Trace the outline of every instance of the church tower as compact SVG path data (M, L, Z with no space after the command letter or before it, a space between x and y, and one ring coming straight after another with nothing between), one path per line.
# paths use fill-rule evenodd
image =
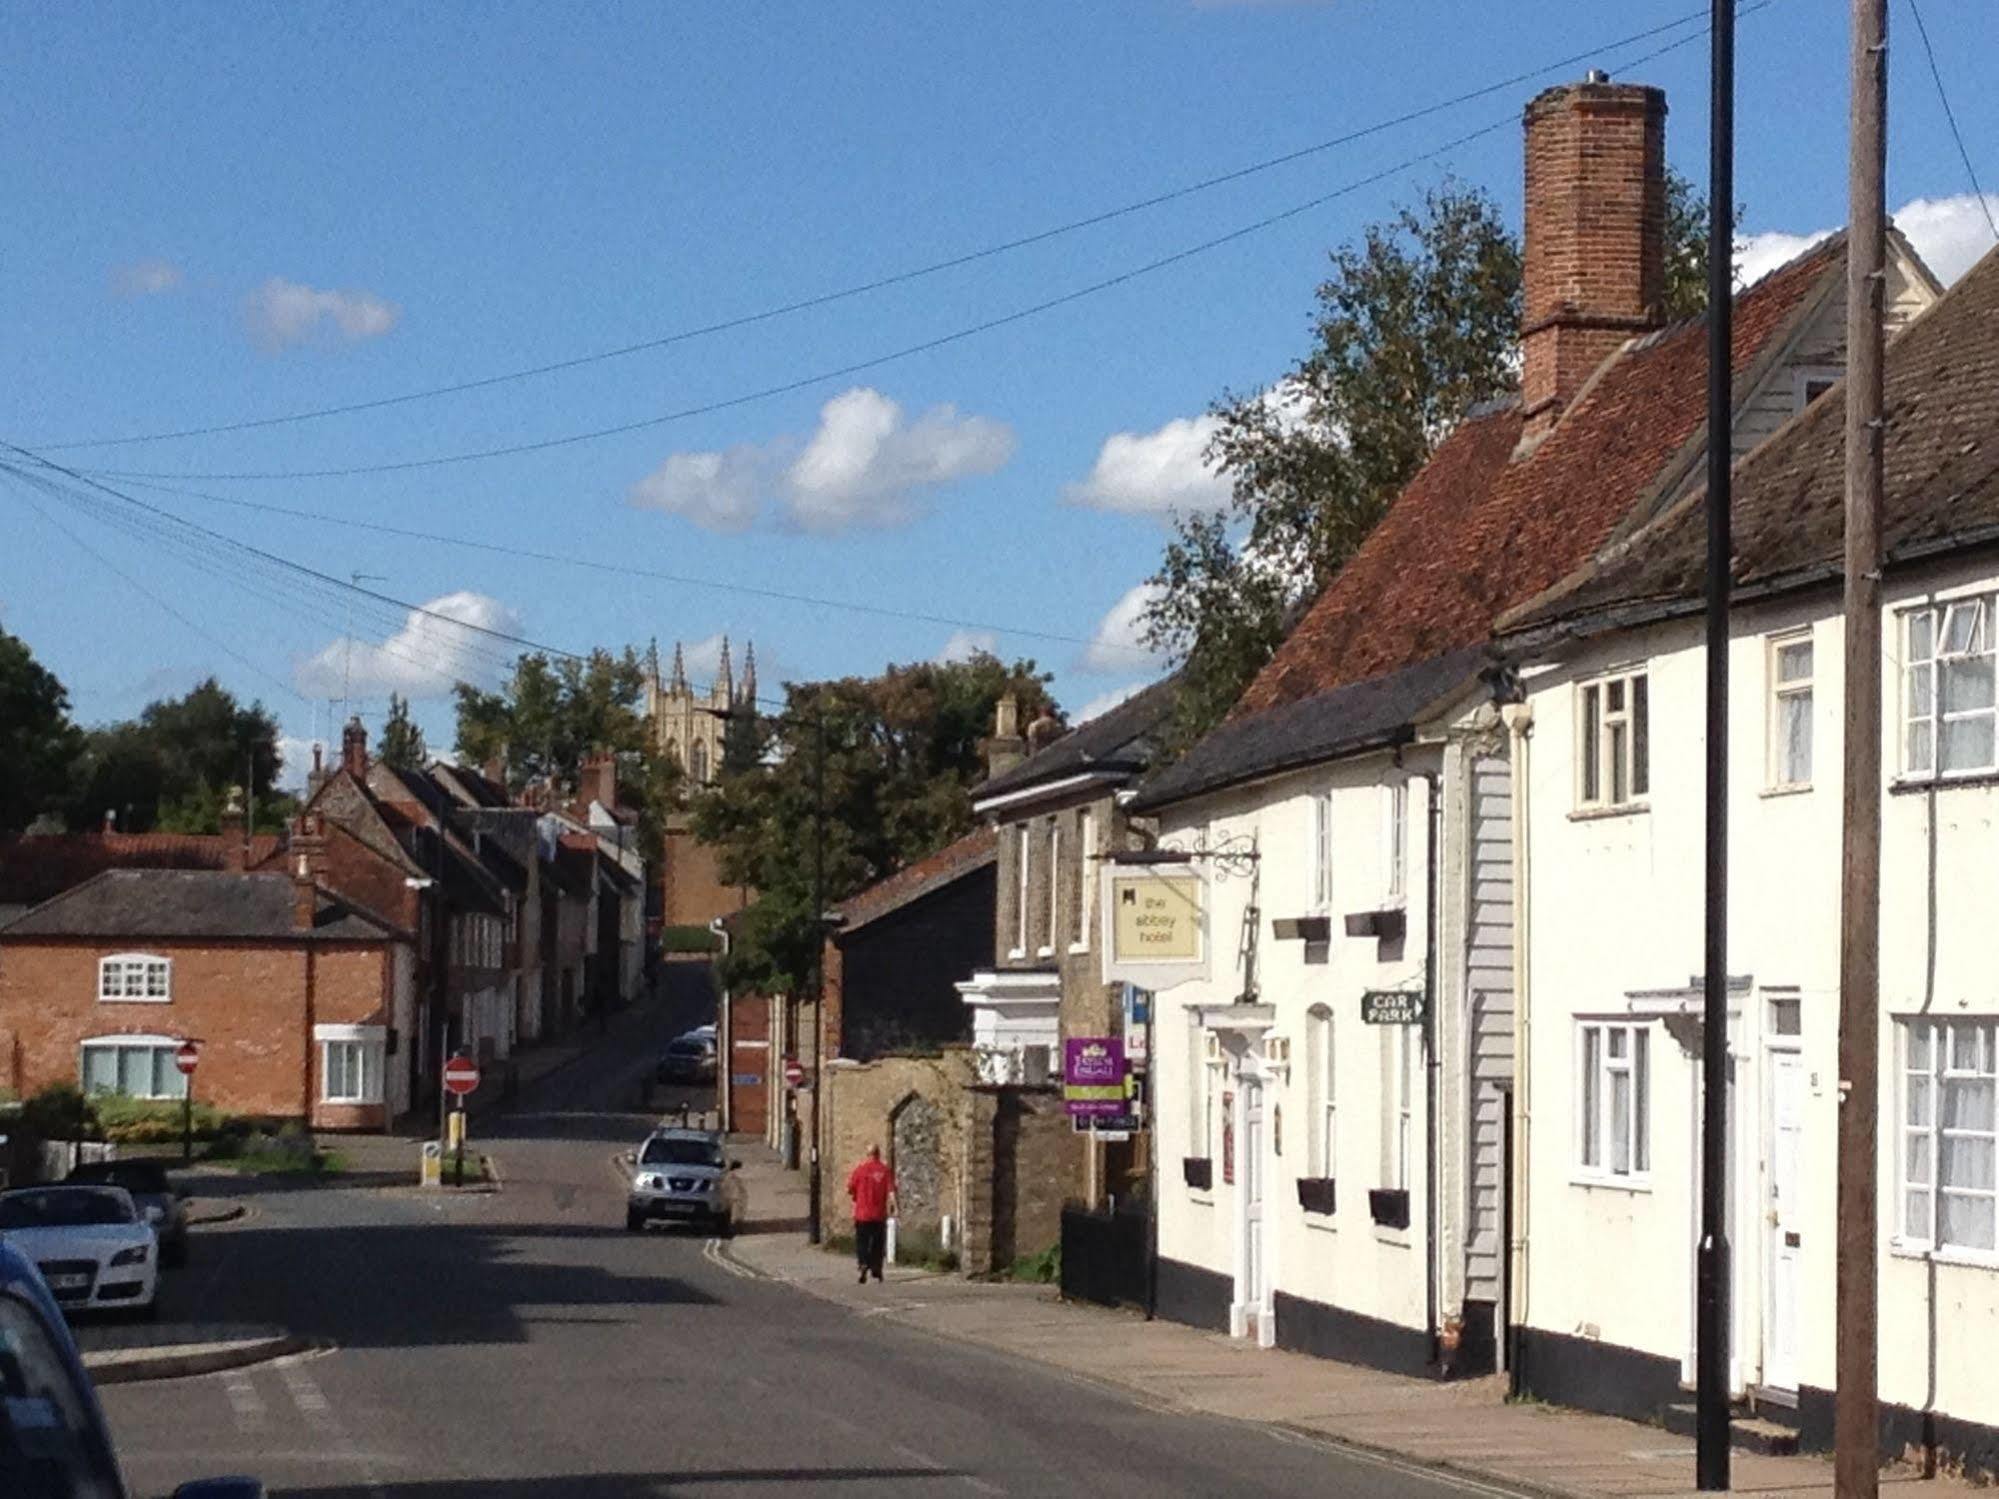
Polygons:
M715 679L701 690L688 682L682 644L675 642L670 673L662 680L656 643L648 653L645 705L655 745L675 759L695 785L711 785L720 771L730 722L723 714L754 713L755 657L753 644L746 645L743 679L740 686L736 683L728 639L723 637Z

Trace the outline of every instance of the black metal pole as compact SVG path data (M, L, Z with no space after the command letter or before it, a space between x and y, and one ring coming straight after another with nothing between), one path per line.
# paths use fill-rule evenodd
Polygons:
M1728 1176L1727 854L1729 626L1731 556L1734 0L1712 0L1708 273L1708 424L1706 627L1706 820L1701 1233L1697 1269L1697 1486L1704 1491L1730 1488L1730 1253L1726 1219Z
M813 1055L813 1125L809 1165L809 1214L807 1242L815 1245L821 1242L822 1175L821 1162L821 1132L824 1118L823 1095L823 1050L825 1038L823 1019L824 872L826 811L824 795L825 731L822 702L815 698L813 718L815 741L813 781L814 813L812 952L813 1012L815 1029Z
M192 1159L192 1072L186 1074L183 1098L183 1163L190 1163Z

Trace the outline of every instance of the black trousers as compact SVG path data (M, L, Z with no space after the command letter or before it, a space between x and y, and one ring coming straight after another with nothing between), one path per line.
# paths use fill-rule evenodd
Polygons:
M857 1264L860 1271L874 1275L877 1279L881 1279L886 1249L886 1221L855 1222L855 1241Z

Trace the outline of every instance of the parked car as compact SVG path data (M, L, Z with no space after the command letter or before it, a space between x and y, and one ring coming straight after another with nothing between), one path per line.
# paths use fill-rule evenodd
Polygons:
M127 1191L159 1238L161 1268L175 1268L185 1264L188 1251L188 1216L185 1198L172 1184L164 1164L156 1160L138 1159L80 1163L65 1179L66 1184L88 1184L117 1186Z
M711 1027L707 1033L697 1030L686 1033L670 1043L657 1068L657 1080L663 1083L696 1083L713 1081L717 1074L717 1043Z
M68 1327L31 1259L9 1244L0 1241L0 1347L7 1355L0 1358L0 1493L15 1499L127 1499L127 1492L100 1405ZM174 1499L263 1499L264 1486L253 1478L209 1478L177 1488Z
M150 1316L156 1310L158 1238L126 1190L113 1186L52 1185L0 1191L0 1238L34 1261L58 1305L70 1309L119 1309Z
M725 1160L723 1135L716 1131L670 1127L654 1130L632 1159L633 1174L628 1196L627 1229L641 1230L654 1220L690 1223L721 1236L731 1235L742 1216L743 1194L740 1182L733 1174L741 1162Z

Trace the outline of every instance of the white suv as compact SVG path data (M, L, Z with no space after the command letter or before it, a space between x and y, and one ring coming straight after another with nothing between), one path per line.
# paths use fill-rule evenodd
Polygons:
M742 1214L742 1189L733 1173L741 1163L724 1159L724 1138L719 1132L688 1128L665 1127L654 1130L636 1154L628 1197L627 1228L640 1231L655 1219L696 1224L719 1236L731 1235Z

